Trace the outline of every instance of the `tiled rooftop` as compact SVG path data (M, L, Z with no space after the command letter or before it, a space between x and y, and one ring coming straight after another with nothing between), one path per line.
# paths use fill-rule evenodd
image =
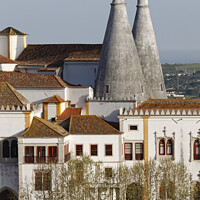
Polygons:
M20 66L21 65L38 65L50 67L59 67L63 66L63 63L64 59L75 60L81 60L79 59L88 60L98 60L100 57L100 53L102 45L98 44L42 44L36 44L34 45L28 45L26 49L20 55L17 60Z
M200 109L200 99L149 99L141 104L136 108L137 110L144 109Z
M72 116L73 115L81 115L82 108L66 108L60 116L58 116L57 121L62 121Z
M0 64L17 64L17 62L13 60L8 58L1 55L0 56Z
M61 88L68 87L67 83L66 83L59 77L55 75L49 74L41 74L14 72L0 72L0 82L7 82L11 84L14 88L55 88Z
M35 138L40 137L54 137L67 136L68 134L64 128L58 125L54 124L53 123L37 117L34 117L31 125L29 129L28 129L22 134L19 137Z
M10 27L5 28L4 30L0 31L0 35L28 35L22 32L17 30L17 29Z
M42 102L45 103L58 103L65 102L62 98L57 95L55 95L49 98Z
M17 106L22 106L28 104L30 104L30 102L18 92L8 83L6 82L0 82L0 106L12 105Z
M66 129L70 134L83 134L90 135L95 134L99 135L114 134L123 134L111 126L103 120L97 116L93 115L81 115L79 116L72 116L59 124Z

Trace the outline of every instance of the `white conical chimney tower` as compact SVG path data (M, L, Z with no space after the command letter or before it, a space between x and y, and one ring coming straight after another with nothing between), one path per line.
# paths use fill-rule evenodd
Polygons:
M106 31L103 44L98 72L96 81L95 94L96 97L103 97L108 98L119 101L120 100L136 98L136 100L141 101L145 100L145 90L143 78L142 69L137 51L132 34L130 24L128 18L126 7L124 0L114 0L111 4L111 9Z
M159 56L156 40L152 23L149 9L148 0L138 0L137 3L137 10L134 23L133 30L133 36L135 40L135 43L137 47L138 54L140 58L141 63L143 70L145 80L146 84L146 94L147 98L158 99L162 99L167 98L162 69Z

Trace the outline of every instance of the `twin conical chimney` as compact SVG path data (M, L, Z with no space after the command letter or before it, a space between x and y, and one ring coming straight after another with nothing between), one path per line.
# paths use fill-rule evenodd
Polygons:
M137 10L135 18L135 20L133 28L133 34L137 48L138 54L139 55L142 67L146 85L146 94L147 98L160 99L162 99L167 98L162 69L159 56L156 40L152 23L148 4L148 0L138 0L137 6Z
M124 0L112 0L110 14L105 35L103 44L98 72L96 82L95 95L98 99L98 97L107 97L114 100L118 101L126 99L131 99L135 98L139 101L145 100L145 91L143 75L139 57L137 51L131 30L130 24L128 18L126 7Z

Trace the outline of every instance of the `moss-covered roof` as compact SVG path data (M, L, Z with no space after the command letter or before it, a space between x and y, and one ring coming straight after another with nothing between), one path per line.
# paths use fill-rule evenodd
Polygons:
M36 138L41 137L63 137L69 135L69 133L62 127L46 120L42 119L38 117L34 117L31 125L29 129L28 129L22 134L18 137Z
M80 115L74 116L74 115L59 124L64 128L71 134L81 134L90 135L94 134L95 135L118 134L123 134L117 130L100 118L98 116L94 115Z
M13 105L22 106L26 104L30 104L30 102L23 96L18 92L7 82L0 82L0 106Z

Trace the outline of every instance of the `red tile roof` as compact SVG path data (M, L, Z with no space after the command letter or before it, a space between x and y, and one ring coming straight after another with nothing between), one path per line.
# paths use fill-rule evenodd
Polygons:
M57 95L55 95L49 98L42 102L45 103L58 103L65 102L62 98Z
M136 108L137 110L144 109L178 109L200 109L200 99L149 99L141 104Z
M33 88L59 88L68 87L68 84L65 82L59 77L55 75L49 74L42 74L30 73L12 72L0 72L0 82L8 82L15 88L28 88L26 87Z
M4 30L0 31L0 35L28 35L22 32L17 30L17 29L10 27L5 28Z
M63 59L66 61L99 61L100 59L100 54L101 50L100 48L98 49L93 50L89 51L75 52L70 53L67 58Z
M60 116L58 116L57 121L62 121L72 116L73 115L81 115L82 108L66 108Z
M93 115L81 115L79 116L72 116L59 124L66 129L70 134L82 134L91 135L95 134L99 135L114 134L123 134L111 126L103 120L97 116Z
M19 63L19 65L39 65L53 67L59 67L63 66L63 61L69 57L70 60L80 59L80 57L85 60L85 59L90 60L98 60L100 56L100 53L102 45L98 44L45 44L43 45L37 44L33 45L28 45L26 49L20 55L17 60Z
M30 104L30 102L23 96L12 87L9 83L5 82L0 82L0 106L12 105L17 106L22 106L28 104Z
M27 130L22 134L18 137L27 137L31 138L44 137L55 137L66 136L70 134L62 127L58 125L54 124L51 122L45 120L38 117L34 117L31 125L29 129Z
M13 60L8 58L1 55L0 56L0 64L17 64L17 62Z

